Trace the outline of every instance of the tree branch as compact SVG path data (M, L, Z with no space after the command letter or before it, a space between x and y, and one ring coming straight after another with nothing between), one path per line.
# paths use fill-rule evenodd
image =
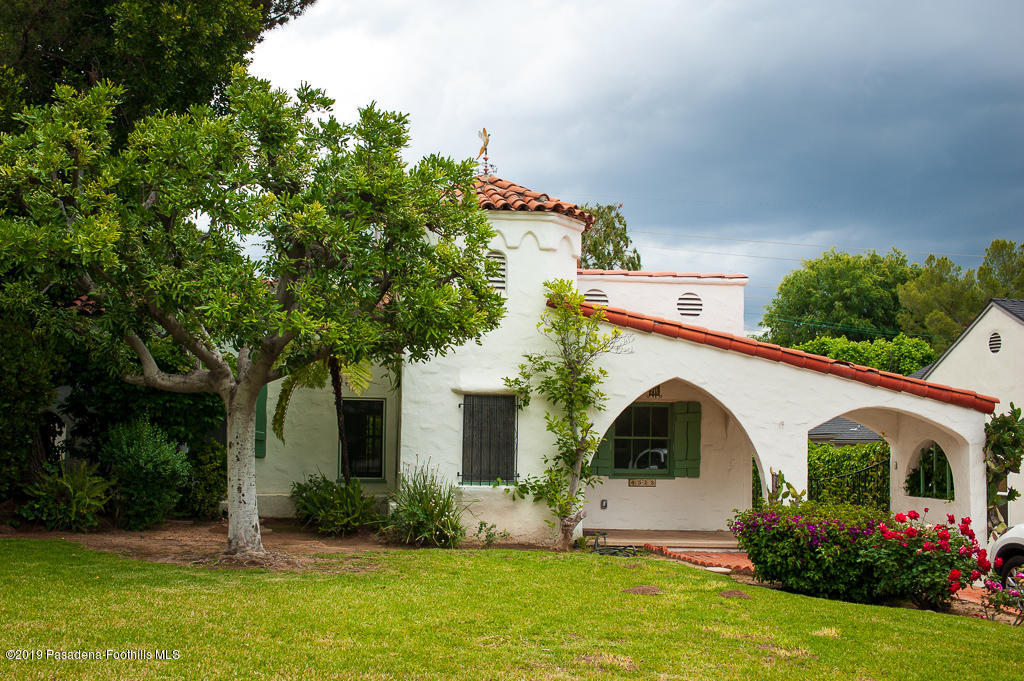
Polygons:
M123 380L130 384L155 388L169 392L184 393L217 392L213 379L213 375L211 371L195 369L186 374L169 374L160 370L153 357L143 341L135 334L131 333L125 336L126 341L136 354L142 366L142 375L122 375Z

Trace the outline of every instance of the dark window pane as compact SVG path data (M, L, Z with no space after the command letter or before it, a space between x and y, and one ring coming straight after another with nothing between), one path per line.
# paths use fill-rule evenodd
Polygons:
M634 408L634 436L647 437L651 435L651 416L652 408L644 406Z
M384 478L383 464L384 400L346 400L342 403L345 423L346 442L348 447L350 472L353 477L368 478Z
M667 438L669 434L669 411L668 407L657 406L652 408L652 429L651 434L655 437Z

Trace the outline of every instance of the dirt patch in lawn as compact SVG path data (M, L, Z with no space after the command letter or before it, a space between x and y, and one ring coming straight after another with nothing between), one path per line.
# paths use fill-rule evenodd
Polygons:
M659 595L664 592L656 586L648 585L639 585L631 588L622 589L623 593L646 595Z
M37 539L57 538L75 542L89 549L110 552L134 559L199 567L341 572L363 571L375 568L363 560L343 560L347 555L357 559L361 553L389 548L372 534L359 534L343 538L321 537L287 520L265 520L260 523L266 555L224 556L223 552L227 541L227 521L169 521L162 526L139 532L132 532L115 528L103 528L93 533L84 534L34 529L15 529L0 524L0 536Z

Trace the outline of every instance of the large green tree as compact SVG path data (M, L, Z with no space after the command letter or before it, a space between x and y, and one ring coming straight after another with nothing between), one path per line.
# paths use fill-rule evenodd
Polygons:
M908 333L928 335L934 348L940 352L947 348L982 310L989 299L995 297L1024 298L1024 241L1020 245L1008 240L996 239L988 246L984 260L977 270L971 269L965 270L947 257L928 256L919 277L900 285L898 291L901 308L897 318L901 328Z
M922 339L899 334L893 339L878 338L872 341L852 341L843 336L838 337L822 336L795 346L795 349L840 360L906 375L917 371L935 360L936 354L929 344Z
M322 92L303 86L293 98L240 71L225 93L226 114L199 106L182 115L157 114L139 121L120 150L113 145L111 128L120 90L102 83L83 94L58 86L54 105L29 109L19 119L26 133L0 137L0 238L7 263L80 290L99 310L76 321L131 383L179 393L213 393L221 397L227 415L229 552L263 552L256 502L254 446L255 407L259 391L266 383L334 354L347 363L421 361L477 337L498 324L503 310L501 297L488 286L487 244L493 234L473 195L473 165L430 155L409 168L400 157L408 142L407 117L367 107L354 125L344 125L327 114L332 103ZM190 355L186 371L162 369L154 359L153 344L172 342Z
M0 6L0 131L13 129L18 125L14 117L25 105L43 105L51 100L55 86L61 83L83 89L108 79L127 88L112 121L120 140L139 117L160 110L182 113L191 105L209 103L229 81L232 67L243 60L263 33L301 14L314 0L18 0L5 0Z
M894 336L898 333L897 316L899 309L897 287L917 277L917 266L910 264L904 254L895 249L883 256L873 251L863 254L850 254L832 249L813 259L805 260L802 267L787 274L780 283L776 295L767 306L761 324L769 329L765 335L768 341L786 346L794 346L820 336L844 335L851 340L869 340L882 336Z
M582 237L582 249L581 264L584 269L637 270L642 269L640 255L634 247L628 234L626 218L622 212L622 204L586 204L580 207L595 217L594 222Z

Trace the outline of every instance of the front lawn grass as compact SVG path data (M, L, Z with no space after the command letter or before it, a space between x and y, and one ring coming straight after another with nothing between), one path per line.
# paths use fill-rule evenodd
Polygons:
M0 539L0 636L5 650L179 650L181 659L157 661L0 661L0 679L540 679L641 678L664 679L957 679L1006 676L1024 669L1024 631L1001 624L929 612L838 603L737 584L732 579L664 560L504 550L452 551L387 551L335 557L348 571L330 574L202 569L138 562L56 540ZM637 585L659 586L661 596L622 593ZM740 589L752 598L723 598L721 592Z

